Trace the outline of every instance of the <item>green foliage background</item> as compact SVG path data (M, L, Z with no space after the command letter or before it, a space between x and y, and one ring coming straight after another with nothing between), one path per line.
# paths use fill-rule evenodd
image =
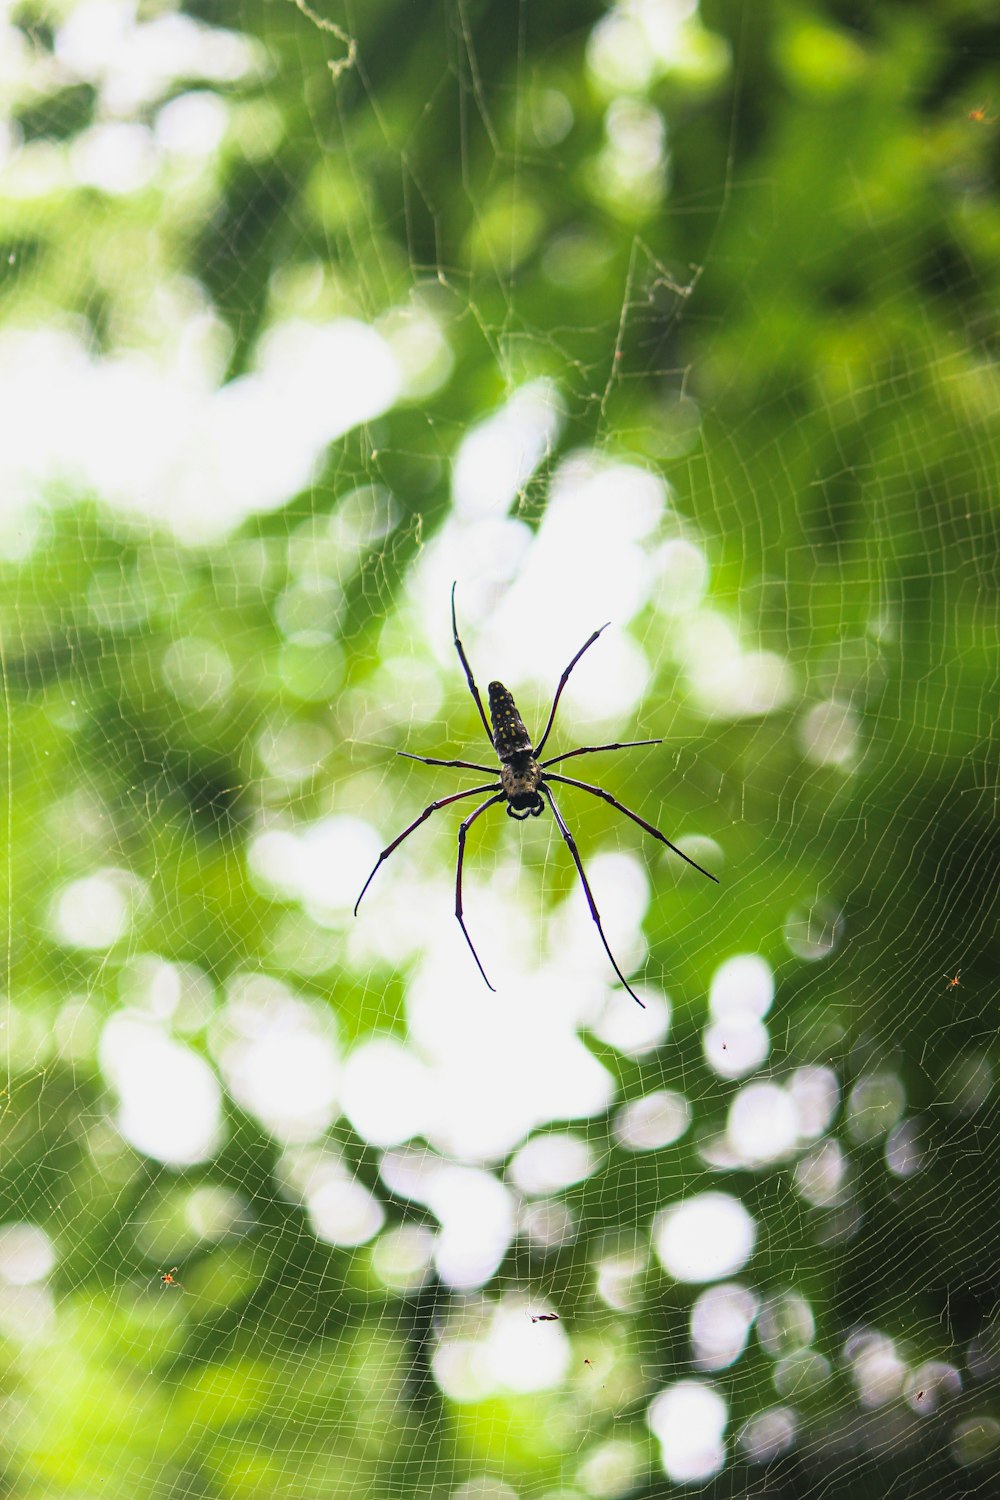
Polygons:
M685 1373L691 1290L661 1281L634 1312L613 1317L595 1299L587 1246L615 1228L646 1224L656 1204L717 1183L697 1148L733 1095L702 1058L706 956L761 951L778 970L773 1068L832 1062L845 1093L869 1073L897 1075L926 1145L924 1170L902 1179L886 1171L883 1136L861 1144L833 1122L852 1164L852 1229L793 1197L789 1166L726 1178L766 1228L748 1276L759 1289L793 1284L810 1297L832 1378L799 1400L800 1441L765 1472L734 1451L711 1494L986 1494L996 1475L998 1226L996 828L999 127L969 113L1000 94L1000 28L988 3L705 3L689 34L689 58L636 89L668 122L671 186L659 203L612 192L602 165L606 104L585 63L603 5L377 1L329 13L358 51L338 77L328 67L347 47L292 3L192 4L189 15L258 39L267 68L228 87L231 128L196 190L177 192L164 176L125 196L66 184L30 198L0 192L0 296L5 323L83 328L94 352L146 347L158 285L179 274L198 282L232 334L227 379L248 370L265 331L292 310L318 265L325 278L309 316L375 318L429 287L455 361L446 383L335 442L317 482L222 545L188 548L65 481L49 494L39 544L0 567L8 848L0 869L6 911L9 1089L0 1117L0 1221L40 1224L56 1245L55 1319L44 1338L0 1345L5 1401L3 1493L15 1496L444 1495L485 1472L521 1493L588 1492L577 1472L590 1440L634 1442L642 1460L625 1494L665 1490L640 1398ZM544 514L548 473L568 450L588 444L668 475L682 510L714 537L712 603L793 663L804 693L789 711L719 726L699 719L649 621L644 641L659 671L648 704L674 699L686 774L673 791L636 768L627 799L675 826L692 794L727 858L725 896L707 912L684 885L655 900L646 925L652 959L684 995L665 1056L619 1067L624 1098L684 1072L697 1105L694 1131L669 1152L627 1159L598 1120L587 1130L609 1144L605 1169L573 1194L582 1230L549 1279L583 1327L615 1348L628 1416L592 1412L578 1389L459 1407L438 1392L427 1363L444 1288L393 1297L361 1253L323 1245L275 1183L276 1144L231 1099L221 1157L192 1173L169 1173L121 1141L95 1051L98 1025L122 1005L122 974L138 951L198 964L218 983L248 967L285 977L332 1007L347 1041L403 1020L404 973L355 971L330 935L306 985L290 961L287 910L250 883L244 849L264 787L253 741L276 708L330 730L333 746L293 797L302 818L337 806L337 784L367 761L385 802L398 769L351 731L378 667L382 626L417 554L448 516L450 462L469 428L535 376L558 381L569 414L558 446L520 498L528 520ZM372 479L392 490L403 521L344 572L343 677L333 692L302 688L274 615L299 527ZM102 863L126 866L148 882L152 897L126 950L85 954L60 945L46 916L56 888ZM840 1350L857 1327L885 1330L913 1362L941 1358L961 1371L963 1393L925 1419L903 1404L863 1410ZM223 706L177 712L159 673L165 648L197 623L235 662L235 689ZM866 751L852 774L808 762L795 729L802 701L848 693ZM95 92L31 86L13 111L23 137L66 151L95 118ZM785 913L823 891L843 914L844 938L826 963L791 962L781 934ZM253 1210L245 1234L197 1244L178 1229L192 1189L235 1182ZM754 1341L721 1380L732 1408L731 1432L775 1401L769 1355ZM333 1135L397 1221L408 1212L379 1184L376 1153L340 1122ZM551 89L571 103L573 128L557 145L525 144ZM44 58L61 15L29 3L15 13L32 55ZM694 446L669 433L664 396L684 389L704 418ZM470 744L475 720L455 673L447 678L447 723ZM184 1258L185 1297L160 1295L156 1269ZM515 1247L501 1281L532 1287L533 1264ZM572 231L574 274L553 276L553 250ZM71 828L52 812L77 792L91 811ZM580 812L584 850L602 826L600 808ZM699 922L697 969L685 933Z

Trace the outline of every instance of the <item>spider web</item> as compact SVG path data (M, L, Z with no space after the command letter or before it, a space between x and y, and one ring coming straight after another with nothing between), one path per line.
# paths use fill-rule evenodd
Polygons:
M11 1494L580 1496L602 1500L694 1486L724 1496L980 1495L996 1480L997 1400L995 711L997 698L996 28L983 6L751 6L646 0L599 7L229 5L175 9L87 0L5 11L0 57L13 105L2 135L0 630L6 805L0 1316L9 1422L5 1479ZM568 761L559 769L607 789L721 879L715 887L599 799L559 787L616 958L647 1009L617 984L553 819L476 821L465 862L465 920L496 995L485 989L454 918L456 827L474 801L435 813L380 868L355 919L353 904L379 852L431 802L481 778L399 759L394 752L492 762L451 638L451 586L479 690L501 679L537 735L563 668L595 628L611 623L571 676L546 753L636 738L663 743Z

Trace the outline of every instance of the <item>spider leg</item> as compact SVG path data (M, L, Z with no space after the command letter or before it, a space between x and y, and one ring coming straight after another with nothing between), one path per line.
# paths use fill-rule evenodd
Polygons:
M626 807L609 793L603 789L584 782L551 772L551 779L567 785L574 786L606 801L668 847L686 862L715 883L719 883L718 878L703 868L670 841L651 824Z
M455 598L457 582L453 582L451 594L451 608L454 643L467 680L468 687L475 702L486 733L492 748L493 743L493 736L483 706L479 691L475 682L471 669L458 633L455 606Z
M560 677L554 697L547 723L540 741L534 750L535 757L538 757L552 729L558 703L563 690L574 667L587 650L593 645L610 622L608 622L592 634L572 659Z
M472 769L490 774L495 774L495 768L461 760L447 760L422 756L407 752L397 751L398 756L415 760L428 765L447 767Z
M484 792L493 792L499 790L497 784L488 784L461 791L431 803L422 812L406 829L381 852L375 865L363 887L354 908L355 915L366 891L380 866L402 842L434 812L456 801Z
M549 803L561 834L569 849L579 874L591 914L611 963L623 986L641 1008L645 1008L644 1002L635 994L616 962L606 938L597 906L587 879L575 840L566 825L547 786L543 783L539 789Z
M456 904L455 913L464 935L484 981L489 989L495 993L495 987L489 982L467 929L463 917L462 878L466 837L469 828L476 819L490 807L505 799L505 795L502 791L483 803L460 824L458 832L458 853L456 869Z
M585 746L546 760L540 763L543 767L547 767L582 754L659 744L663 742L662 739L650 739L636 742L623 742L594 746Z

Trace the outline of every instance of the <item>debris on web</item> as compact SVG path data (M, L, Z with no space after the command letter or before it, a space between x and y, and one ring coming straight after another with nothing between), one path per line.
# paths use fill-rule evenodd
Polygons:
M345 56L339 59L328 59L327 63L332 79L335 83L343 73L353 67L356 59L357 49L356 39L335 23L319 15L303 0L291 0L297 9L320 30L331 34L344 44L347 50Z

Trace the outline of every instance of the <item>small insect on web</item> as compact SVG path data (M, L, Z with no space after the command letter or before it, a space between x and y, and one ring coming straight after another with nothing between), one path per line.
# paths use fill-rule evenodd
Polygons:
M607 802L713 882L718 881L642 817L630 810L603 788L547 769L575 756L663 743L657 739L579 747L545 760L538 759L551 733L560 697L576 664L608 626L595 630L570 661L560 677L541 739L535 747L509 690L496 680L487 687L491 727L457 629L454 582L451 593L451 613L454 645L484 729L500 764L497 768L460 759L442 759L400 752L401 756L429 765L484 772L497 779L433 801L381 852L355 903L355 914L376 872L397 847L436 811L455 802L485 793L491 793L458 827L455 915L485 983L493 991L463 918L462 879L466 839L470 826L492 806L505 802L507 815L519 821L542 814L547 804L573 859L590 911L611 964L627 992L643 1009L645 1005L628 983L610 949L576 843L553 797L550 782L579 789Z
M174 1288L183 1292L184 1289L176 1279L176 1273L179 1267L175 1266L166 1271L158 1273L161 1286L168 1288Z
M946 987L948 989L953 989L959 986L960 981L961 967L956 972L954 976L944 975L948 983Z

